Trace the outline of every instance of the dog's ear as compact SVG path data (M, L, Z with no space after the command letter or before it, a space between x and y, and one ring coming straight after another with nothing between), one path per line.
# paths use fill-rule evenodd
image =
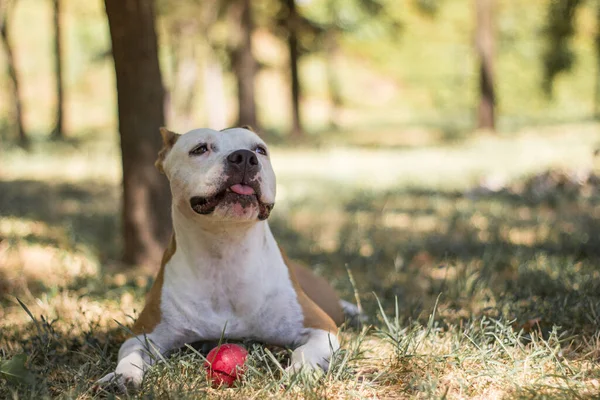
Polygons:
M159 152L158 157L155 163L155 167L162 173L164 174L163 162L167 154L174 145L178 139L181 135L173 132L164 127L159 128L162 138L163 146Z
M255 131L250 125L245 125L241 126L242 129L246 129L252 132L256 132Z
M160 127L159 129L163 142L163 147L172 148L175 143L181 135L171 131L164 127Z

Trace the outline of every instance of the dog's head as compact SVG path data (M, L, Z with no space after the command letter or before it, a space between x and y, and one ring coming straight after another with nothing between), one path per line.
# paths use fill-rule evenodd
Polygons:
M177 134L161 127L163 146L156 162L156 167L168 177L173 197L173 204L181 209L202 216L219 220L247 221L267 219L275 202L275 177L269 158L269 151L263 140L247 127L217 131L209 129L196 129L182 135Z

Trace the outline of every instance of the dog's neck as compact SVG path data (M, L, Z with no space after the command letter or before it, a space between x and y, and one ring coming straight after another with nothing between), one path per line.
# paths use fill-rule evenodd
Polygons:
M213 222L208 219L194 215L189 215L173 206L172 214L174 231L177 245L177 251L182 251L191 262L200 258L216 260L231 259L239 259L239 257L249 258L259 255L253 253L272 251L271 247L276 247L276 243L266 221L232 222Z

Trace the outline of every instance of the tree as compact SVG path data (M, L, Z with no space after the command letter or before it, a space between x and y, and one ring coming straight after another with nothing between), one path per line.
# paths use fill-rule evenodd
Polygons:
M164 93L158 59L157 40L155 29L154 4L152 0L104 0L110 29L118 95L118 113L123 172L123 223L124 245L123 260L129 264L147 264L159 259L164 245L170 233L170 195L167 183L155 170L154 165L162 141L158 132L160 126L164 125L164 113L163 109Z
M573 46L572 40L576 32L576 24L575 17L578 10L585 2L581 0L554 0L548 4L546 25L544 31L544 36L546 43L543 59L544 78L543 83L543 89L550 98L553 94L553 85L556 78L560 73L570 71L577 61ZM593 114L595 118L600 118L600 2L596 1L595 5L596 9L596 32L594 40L596 61Z
M238 0L232 7L232 20L237 22L238 27L234 47L230 53L232 68L237 80L238 114L238 125L249 125L256 128L259 127L257 116L255 96L255 79L258 68L257 62L252 51L252 38L254 27L251 4L251 0Z
M11 83L10 92L10 99L9 103L14 107L12 112L18 135L18 144L25 148L29 147L29 140L24 125L23 110L20 87L14 55L12 48L11 38L9 32L9 25L10 15L16 2L12 2L5 0L0 3L0 34L7 64L7 71L9 79Z
M337 68L337 64L341 53L340 46L338 42L342 34L359 36L372 28L379 32L397 37L400 30L400 25L393 15L388 13L387 2L380 0L330 0L318 2L311 12L307 10L299 11L294 0L280 1L280 8L276 19L280 29L279 35L287 40L289 51L292 103L293 128L292 132L297 137L302 135L302 128L300 110L301 86L298 69L299 60L307 53L324 52L327 68L327 81L331 103L331 125L335 128L337 124L336 113L343 103Z
M326 54L325 58L327 71L327 83L331 106L330 107L329 124L332 129L338 129L340 126L340 119L338 115L344 103L341 88L342 86L338 74L337 66L340 55L340 47L336 36L336 32L331 31L325 39Z
M493 60L494 44L493 12L494 0L476 0L476 47L479 58L480 66L480 99L478 113L478 128L495 130L495 100Z
M579 0L555 0L548 3L547 19L546 26L544 30L545 38L547 43L543 57L544 67L544 78L543 87L546 93L551 96L553 91L553 83L557 75L562 72L570 70L574 64L575 60L575 54L571 47L571 40L575 33L575 23L574 18L576 11L583 1Z
M185 126L190 126L195 113L194 103L198 89L199 74L198 45L196 39L198 29L196 21L191 19L168 18L166 30L171 63L171 71L170 82L167 94L167 109L170 113L168 119L175 123Z
M296 0L284 0L287 7L287 26L289 58L292 110L292 128L291 132L292 136L298 138L303 136L303 130L300 113L300 102L301 92L299 74L299 57L298 34L298 27L300 20L296 7Z
M194 107L201 75L200 60L206 57L200 51L204 42L198 38L204 36L202 32L207 12L205 8L211 8L213 4L207 4L206 0L202 3L207 7L201 7L200 2L193 0L175 3L167 0L155 1L156 10L159 20L165 27L165 46L168 50L170 63L167 76L168 88L166 95L166 109L169 113L168 118L171 122L184 127L190 127L197 112Z
M596 9L596 33L595 37L596 67L596 78L594 96L594 115L596 119L600 119L600 2L597 2Z
M166 26L169 54L171 62L168 99L169 108L175 120L189 126L192 116L198 113L193 107L193 102L198 91L197 87L202 84L205 97L205 110L209 127L221 129L227 126L227 111L223 67L229 63L237 81L239 110L238 123L257 126L254 86L255 77L258 67L252 53L251 40L254 26L251 15L250 1L242 0L190 0L183 2L173 2L169 0L158 0L157 10L161 20Z
M55 79L56 101L56 116L55 125L52 136L56 138L64 138L64 129L63 125L64 117L64 100L63 81L62 58L61 22L61 0L53 0L54 49L54 67Z

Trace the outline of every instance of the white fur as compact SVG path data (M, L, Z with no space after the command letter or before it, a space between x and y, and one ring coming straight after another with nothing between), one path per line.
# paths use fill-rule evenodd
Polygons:
M224 161L229 154L236 150L245 149L254 151L257 144L267 148L266 144L255 134L247 129L233 128L222 132L206 129L199 129L193 130L179 137L172 149L167 154L163 163L163 168L169 180L173 197L173 204L197 219L209 219L213 221L228 219L232 219L227 211L218 206L211 216L201 216L195 215L189 206L189 199L194 196L210 197L218 192L221 184L226 178L224 167ZM261 182L261 200L265 203L275 203L276 182L269 156L256 153L261 166L260 178ZM206 143L211 150L207 153L196 156L189 156L189 151L201 143ZM258 209L247 215L245 220L254 220L258 213Z
M126 391L127 387L137 388L141 385L145 371L161 355L166 353L169 349L179 347L185 343L176 342L176 335L170 336L161 323L153 332L147 335L140 335L127 339L120 348L118 358L119 360L115 372L108 374L96 383L100 384L115 383L120 391Z
M230 216L228 209L217 209L211 215L198 215L190 208L189 199L193 196L210 196L216 193L223 178L223 164L227 155L238 149L253 150L256 143L265 146L259 137L246 129L232 129L222 133L200 128L181 136L166 157L163 167L171 183L173 198L172 216L177 249L165 266L161 298L162 319L151 333L128 339L119 350L119 361L115 372L104 377L99 383L115 381L122 390L127 386L139 387L145 371L160 355L189 342L220 339L224 329L226 338L251 339L294 348L291 370L295 371L302 366L327 368L330 356L339 346L336 336L322 330L305 328L303 322L304 316L286 266L275 240L266 221L259 221L256 215L238 215L234 221L223 217ZM259 155L262 201L273 204L275 195L275 177L268 156ZM201 142L207 142L216 150L204 155L189 157L188 152Z
M339 341L335 335L324 330L318 329L307 329L306 333L307 337L306 343L298 347L292 352L291 364L287 371L297 372L304 367L315 369L320 368L324 370L328 369L331 354L339 349Z
M204 339L219 339L224 329L227 338L251 338L275 344L292 345L298 341L302 332L303 315L286 266L267 223L261 222L225 228L221 225L209 230L185 218L175 211L173 217L177 242L177 250L166 267L162 298L163 321L194 337Z

